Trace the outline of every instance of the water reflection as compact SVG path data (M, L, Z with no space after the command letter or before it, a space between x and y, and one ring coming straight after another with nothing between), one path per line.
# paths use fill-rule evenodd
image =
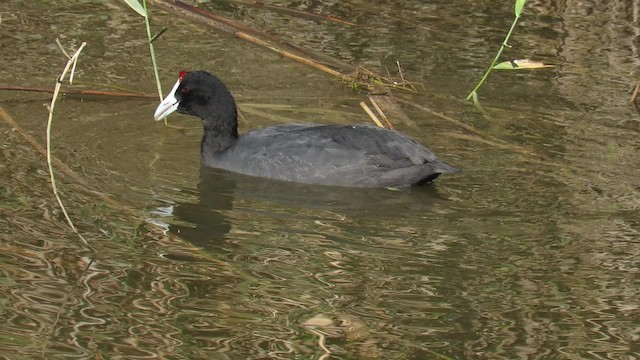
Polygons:
M318 344L320 338L333 344L336 354L387 354L383 344L394 343L392 353L416 353L422 345L414 345L417 330L440 332L450 328L443 315L452 308L449 300L440 293L441 280L439 275L431 276L429 269L441 269L441 257L453 241L445 232L446 218L435 222L426 219L439 218L453 202L445 197L438 183L400 191L312 186L244 176L215 169L202 168L197 191L175 191L169 233L204 250L198 262L188 256L165 256L182 269L171 276L175 288L185 289L189 294L171 303L179 323L184 323L183 330L189 339L197 339L199 349L241 356L249 352L274 359L276 353L313 353L319 356L326 353ZM425 230L417 227L416 218L425 220ZM193 279L193 271L202 274L203 278Z
M285 212L287 218L294 219L308 213L321 212L330 212L337 216L360 215L390 219L410 211L426 213L437 203L443 203L449 201L437 191L437 184L427 184L419 187L399 190L383 189L367 189L321 186L285 182L242 175L218 169L203 167L200 173L197 196L197 201L178 201L173 208L173 219L169 228L171 232L197 246L210 247L224 240L231 229L231 220L227 214L239 204L249 219L254 215L277 217L281 210Z

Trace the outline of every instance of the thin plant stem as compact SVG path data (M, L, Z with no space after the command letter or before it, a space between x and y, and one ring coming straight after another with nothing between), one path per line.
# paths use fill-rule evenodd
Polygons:
M383 128L384 128L384 126L380 121L376 115L375 115L364 101L361 101L359 104L364 111L368 114L370 118L378 127Z
M503 41L501 46L489 67L487 69L482 78L471 92L466 98L466 100L474 99L474 103L478 97L474 97L477 91L483 84L488 77L491 72L498 61L505 48L505 47L509 47L508 42L520 16L521 15L516 15L516 16L504 40Z
M151 31L149 17L147 9L146 0L143 0L143 6L147 15L144 16L146 28L148 39L150 53L156 82L157 86L158 93L160 101L164 100L163 99L163 94L160 81L154 49L152 41L153 41L153 36L151 35Z
M51 102L47 109L49 113L48 118L46 132L46 149L47 161L51 184L53 193L62 211L67 222L71 228L79 237L86 246L88 243L78 231L70 218L62 201L58 193L54 173L51 148L51 132L53 121L54 108L57 100L62 82L71 68L75 69L75 65L82 50L87 42L83 42L73 55L69 59L61 75L57 78L55 87ZM72 80L72 74L69 79Z
M56 42L59 48L65 56L67 59L71 59L71 57L64 48L61 43L59 39L57 38L56 37Z
M151 33L150 23L149 18L149 14L147 8L147 4L146 0L143 0L143 8L144 6L146 16L144 16L146 29L148 38L149 49L157 87L159 99L161 102L163 99L163 92L161 86L155 53L153 44L154 38ZM168 126L167 120L165 117L164 122L164 126Z

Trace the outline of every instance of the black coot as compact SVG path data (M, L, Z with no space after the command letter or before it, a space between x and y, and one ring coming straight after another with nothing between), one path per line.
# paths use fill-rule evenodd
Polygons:
M458 169L441 161L429 150L409 137L397 131L385 129L371 125L333 125L303 124L281 125L255 130L239 136L237 129L237 112L234 98L220 79L204 71L183 72L170 92L155 111L154 120L160 120L176 110L180 113L197 116L203 120L204 130L201 145L202 163L206 166L223 169L247 175L311 184L359 187L405 187L431 181L443 173L456 173Z

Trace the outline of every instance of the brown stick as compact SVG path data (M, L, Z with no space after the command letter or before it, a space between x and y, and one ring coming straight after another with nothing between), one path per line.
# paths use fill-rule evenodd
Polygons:
M221 31L238 37L239 32L246 33L262 39L266 39L273 42L290 48L306 56L314 58L316 62L324 64L330 64L345 71L350 71L354 68L349 64L340 60L322 53L309 49L304 48L276 36L271 35L218 15L212 13L204 9L190 5L179 0L175 0L173 4L165 0L152 0L154 3L163 7L167 10L181 14L204 23Z
M63 91L63 93L72 94L88 95L99 96L122 97L137 98L157 98L157 95L144 94L121 92L100 91L94 90L68 89ZM0 90L13 91L37 92L46 93L52 93L55 91L53 89L43 88L27 87L15 86L0 86Z
M262 40L245 33L239 32L236 35L240 38L261 46L277 53L284 57L300 62L313 67L324 72L337 77L344 80L349 80L348 76L341 73L326 66L314 61L277 48Z
M383 124L380 121L377 117L366 104L363 100L359 104L363 110L367 113L372 121L379 127L384 128Z
M444 114L435 111L427 107L415 103L400 99L398 101L412 106L418 109L429 113L454 124L470 133L474 134L474 137L463 134L450 134L450 136L455 137L462 138L466 140L472 140L499 148L503 149L507 149L531 156L535 154L530 150L518 145L509 143L503 140L499 139L460 121Z
M375 97L373 96L369 96L368 98L378 113L385 121L389 129L393 129L393 126L386 115L382 110L375 99Z
M640 89L640 80L639 80L636 85L634 89L631 97L629 102L638 110L638 106L636 100L637 100Z
M371 79L384 80L383 87L412 91L416 91L409 82L398 83L360 67L356 67L324 54L300 47L277 37L258 31L247 26L211 13L203 9L195 7L178 0L171 1L167 0L148 0L152 3L172 12L186 16L222 31L264 47L290 59L301 62L338 77L361 88L372 90ZM306 56L298 55L278 48L263 39L291 47ZM326 64L334 65L342 71L333 70Z
M148 0L165 10L182 15L249 42L274 52L282 56L315 68L328 74L335 76L344 81L370 91L374 90L369 79L386 80L387 84L380 85L387 89L383 92L388 93L390 88L399 88L405 90L411 90L411 84L405 81L400 85L396 85L392 79L386 79L360 67L354 67L338 60L340 66L343 70L339 71L330 67L323 63L314 59L284 50L273 44L277 42L295 48L297 53L313 54L313 52L259 31L250 28L246 26L196 7L187 4L179 0L172 1L164 0ZM383 104L378 103L379 107L386 108ZM314 58L319 58L318 54L314 54ZM333 64L337 61L329 61ZM387 102L394 100L390 98Z
M178 0L174 3L164 0L149 0L154 4L163 8L168 11L182 15L210 26L218 30L252 42L257 45L262 46L268 43L264 40L258 42L249 40L260 38L287 46L308 57L297 55L288 58L300 61L296 59L305 59L304 63L308 65L314 63L321 65L328 69L329 67L325 64L330 64L348 72L353 70L353 66L349 64L324 54L310 50L274 36L258 31L247 26L214 14L202 9L190 5ZM279 49L275 51L281 54L286 53L290 54L292 53ZM269 45L270 50L276 49L274 45ZM310 57L319 58L321 61L311 59ZM332 74L339 73L334 71Z

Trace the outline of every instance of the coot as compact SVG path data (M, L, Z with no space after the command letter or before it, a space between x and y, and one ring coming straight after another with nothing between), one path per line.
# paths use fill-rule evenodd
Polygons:
M161 120L176 110L180 113L197 116L203 120L204 131L201 143L201 156L203 165L249 175L302 183L354 187L405 187L432 181L442 173L456 173L458 169L441 161L429 150L411 138L399 132L370 125L338 125L296 124L278 125L251 131L241 136L238 135L236 102L221 79L205 71L183 72L173 88L157 108L154 115L155 120Z

